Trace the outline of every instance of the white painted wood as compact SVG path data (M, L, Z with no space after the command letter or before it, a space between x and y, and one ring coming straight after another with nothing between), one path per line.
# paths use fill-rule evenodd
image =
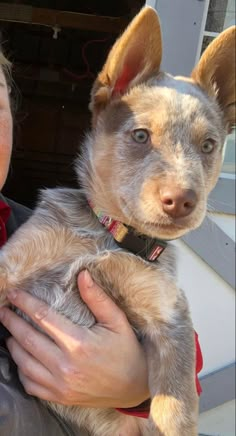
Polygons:
M235 224L235 217L234 215L230 215L215 213L210 213L212 214L208 214L211 220L215 222L234 242L236 240L235 233L236 233Z
M185 292L189 301L193 321L195 329L198 332L204 358L204 367L201 376L205 375L230 364L235 361L235 290L228 285L198 256L182 241L177 241L174 243L178 248L177 254L178 264L178 281L180 286ZM210 241L205 242L210 244Z
M209 36L214 38L218 36L219 34L219 32L208 31L204 31L204 36Z
M235 436L235 401L230 401L216 408L201 414L199 420L199 433L206 435L217 436Z
M199 47L199 40L202 36L206 18L206 6L209 2L209 0L156 0L156 4L155 8L157 11L161 21L163 40L163 57L162 68L169 73L176 75L189 75L193 68L194 67ZM153 3L152 0L148 0L148 4Z
M157 9L157 0L146 0L145 6L150 6L154 8L155 9Z

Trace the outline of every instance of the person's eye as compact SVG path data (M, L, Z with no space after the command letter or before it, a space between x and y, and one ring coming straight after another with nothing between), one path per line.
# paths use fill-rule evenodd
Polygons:
M147 143L147 142L149 138L149 132L145 129L135 129L131 134L131 135L133 139L136 143L144 144Z
M215 141L212 139L207 139L206 142L205 140L201 146L201 151L206 154L209 154L214 150L215 146Z

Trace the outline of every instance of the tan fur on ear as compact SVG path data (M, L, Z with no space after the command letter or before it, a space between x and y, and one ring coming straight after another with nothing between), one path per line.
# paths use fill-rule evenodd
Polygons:
M226 122L230 130L235 123L235 106L236 102L235 93L235 49L236 27L232 26L220 34L207 48L203 54L198 64L192 72L192 78L210 95L216 95L219 103L225 114Z
M162 56L162 48L161 31L158 17L154 9L145 6L133 20L123 34L115 43L109 54L106 62L102 70L99 74L94 84L91 95L91 99L90 110L97 112L107 104L112 95L117 95L126 91L131 86L145 80L155 72L159 70Z

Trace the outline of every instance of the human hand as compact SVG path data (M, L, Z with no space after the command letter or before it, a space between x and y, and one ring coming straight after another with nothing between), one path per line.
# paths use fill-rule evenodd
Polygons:
M47 333L49 338L39 332L7 307L0 309L0 318L4 326L9 330L12 335L7 341L8 348L18 368L19 376L26 392L42 399L67 405L78 405L86 407L118 407L123 408L135 406L149 397L147 382L147 372L145 355L125 315L105 293L92 281L88 273L84 271L78 276L78 285L81 296L96 318L97 322L92 328L88 329L74 324L63 316L51 310L46 304L27 293L19 290L10 292L8 296L10 302L24 312L40 327Z

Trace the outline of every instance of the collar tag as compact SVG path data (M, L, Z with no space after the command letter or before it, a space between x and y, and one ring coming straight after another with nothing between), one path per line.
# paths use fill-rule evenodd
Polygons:
M130 230L123 239L118 245L122 247L143 258L152 262L156 261L157 259L165 249L167 245L166 241L161 241L157 239L154 239L144 235L138 235L132 230Z

